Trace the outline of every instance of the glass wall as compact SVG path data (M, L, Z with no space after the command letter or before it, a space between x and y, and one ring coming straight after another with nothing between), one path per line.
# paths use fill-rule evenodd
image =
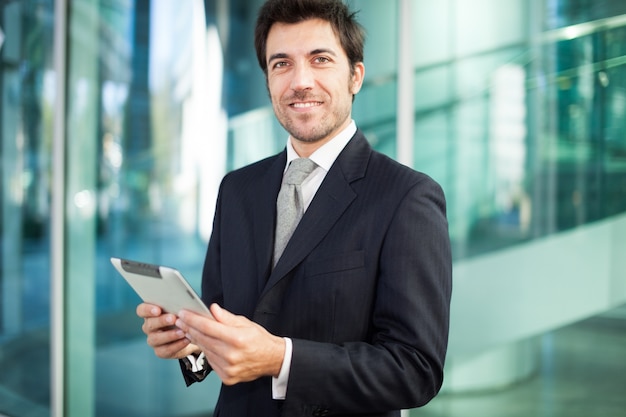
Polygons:
M626 90L623 41L625 30L623 14L625 7L621 2L543 2L482 0L470 2L449 0L438 2L413 2L415 82L415 166L438 179L446 191L450 208L449 215L455 259L461 259L566 230L626 211L625 121L623 98ZM594 21L574 26L588 19Z
M50 1L2 1L0 5L0 204L2 211L0 225L1 240L0 245L0 414L4 412L14 415L48 416L50 401L49 374L50 327L49 322L50 292L50 204L52 126L54 97L52 44L53 34L53 7Z
M197 289L220 178L228 171L281 150L286 139L269 106L264 78L257 65L252 44L253 27L260 0L99 0L68 1L66 108L54 108L55 93L53 60L54 0L0 1L0 203L2 207L0 268L0 414L18 417L50 415L51 200L63 199L64 237L64 364L65 416L186 416L209 413L217 395L218 381L214 375L206 382L186 389L175 362L159 360L146 345L134 310L139 300L112 268L108 258L117 256L178 267ZM433 176L445 189L455 260L472 257L580 226L626 211L626 6L622 0L591 1L545 0L475 0L411 1L414 84L414 167ZM354 119L376 149L397 158L398 58L397 41L400 1L350 0L368 33L366 48L366 84L354 103ZM52 190L53 119L56 112L66 115L64 195L54 196Z

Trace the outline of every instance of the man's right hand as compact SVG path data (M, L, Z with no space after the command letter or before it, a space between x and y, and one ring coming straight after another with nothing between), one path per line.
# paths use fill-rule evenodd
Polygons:
M200 353L200 349L186 338L184 332L174 325L178 317L174 314L164 313L160 307L151 304L143 303L137 306L136 312L139 317L144 319L144 323L142 327L143 332L147 335L147 342L154 350L156 356L166 359L180 359L192 354L196 354Z

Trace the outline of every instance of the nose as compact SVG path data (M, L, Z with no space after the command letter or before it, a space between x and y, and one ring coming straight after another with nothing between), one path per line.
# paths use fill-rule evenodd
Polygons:
M315 81L312 69L306 65L297 65L294 69L292 78L291 83L291 89L294 91L300 91L310 89L314 86Z

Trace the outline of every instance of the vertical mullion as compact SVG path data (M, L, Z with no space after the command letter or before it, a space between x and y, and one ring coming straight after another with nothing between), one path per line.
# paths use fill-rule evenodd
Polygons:
M99 114L101 95L100 70L100 34L102 29L100 17L100 1L71 1L67 22L66 119L64 178L65 223L64 230L64 271L63 282L64 302L63 306L64 322L64 417L90 417L95 415L96 392L95 387L96 373L95 369L96 355L95 336L96 310L95 303L96 289L97 177L99 137Z
M412 17L411 10L411 0L399 0L398 11L398 60L397 95L397 133L396 137L397 145L397 155L396 159L401 163L410 167L414 166L414 109L415 105L414 100L414 72L413 67L411 21ZM402 410L401 417L407 417L410 415L409 410Z
M397 97L397 133L396 137L397 145L397 160L406 165L412 167L414 163L414 110L415 106L414 97L414 79L412 46L412 21L411 4L412 0L399 0L398 11L398 58Z
M64 259L65 235L65 186L66 102L66 74L67 52L67 0L55 0L54 19L54 58L55 80L55 103L52 159L51 225L51 315L50 335L51 375L51 417L64 417L64 393L65 379L64 344L65 340L64 325L65 320L64 309L64 274L65 270Z

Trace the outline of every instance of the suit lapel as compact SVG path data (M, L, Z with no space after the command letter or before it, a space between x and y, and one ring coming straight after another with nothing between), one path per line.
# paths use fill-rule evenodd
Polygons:
M359 130L340 154L325 178L295 231L280 259L272 272L263 292L262 296L266 293L281 280L312 251L325 236L357 196L349 183L364 176L371 149L361 132Z
M259 192L255 198L254 206L250 208L252 212L254 229L253 237L258 271L257 275L258 279L258 292L260 293L267 282L267 279L271 272L271 262L273 254L273 239L275 226L276 210L276 201L282 179L284 169L286 162L286 152L284 151L276 157L266 174L260 178L260 182L257 188Z

